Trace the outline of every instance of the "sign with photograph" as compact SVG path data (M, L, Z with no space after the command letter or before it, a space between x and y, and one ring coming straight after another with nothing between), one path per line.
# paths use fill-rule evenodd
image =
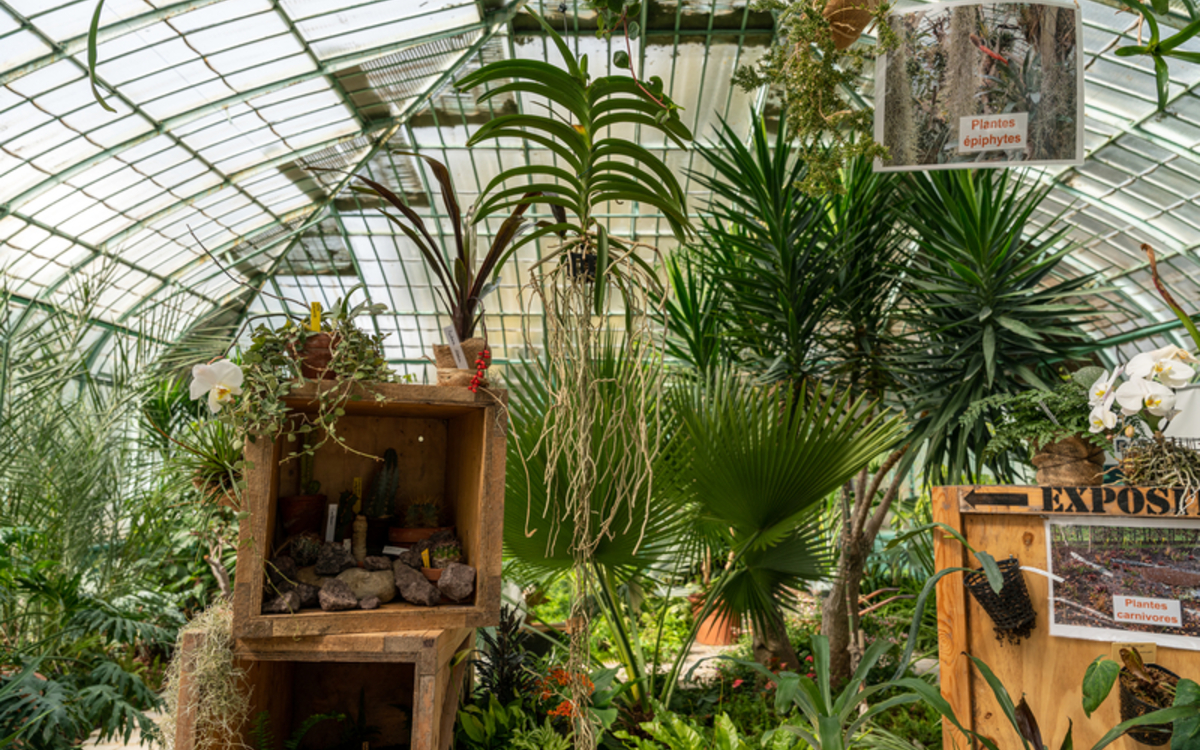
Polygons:
M888 17L899 41L899 47L876 59L875 140L889 149L889 159L876 161L876 171L905 171L990 167L1082 164L1084 143L1082 40L1081 13L1073 2L1016 3L954 0L899 10Z
M1184 518L1174 519L1079 517L1056 517L1045 521L1050 571L1050 635L1106 641L1145 641L1162 646L1200 650L1200 522Z

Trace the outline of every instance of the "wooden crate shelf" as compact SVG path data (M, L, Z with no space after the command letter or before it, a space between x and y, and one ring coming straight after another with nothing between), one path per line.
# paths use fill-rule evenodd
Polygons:
M337 712L356 718L361 697L368 724L378 727L381 734L372 741L372 747L399 747L414 750L445 750L450 744L463 679L464 665L452 663L455 653L473 647L474 629L456 629L388 634L359 634L307 637L284 642L237 642L236 655L247 676L244 685L252 704L249 724L241 728L240 737L221 742L220 746L238 747L239 740L253 745L251 731L256 715L267 710L271 732L282 743L304 719L314 714ZM307 734L304 746L315 750L334 747L342 726L326 721ZM175 750L193 750L197 740L195 729L186 716L177 721ZM187 651L201 634L194 634L182 644L185 662ZM180 691L190 690L185 673Z
M234 601L234 633L237 638L254 640L354 633L380 633L489 626L499 622L506 430L505 391L473 393L464 388L398 384L377 385L385 399L350 402L338 423L339 434L356 450L380 457L388 447L397 449L400 477L396 514L401 519L409 502L431 496L441 497L469 565L477 570L474 601L426 607L395 600L376 609L329 612L310 608L289 614L262 614L265 585L262 574L265 555L273 553L276 536L276 502L280 496L298 492L299 462L283 460L291 449L287 440L247 442L246 458L254 467L247 472L246 505L250 516L242 523ZM358 476L366 489L379 464L369 457L358 455L330 442L319 449L313 462L313 476L333 505L342 491L350 489ZM315 389L311 384L287 400L288 409L297 415L314 410Z

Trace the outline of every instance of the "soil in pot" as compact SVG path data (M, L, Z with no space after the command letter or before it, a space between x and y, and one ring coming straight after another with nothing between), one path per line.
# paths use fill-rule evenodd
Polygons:
M388 539L391 544L400 545L410 545L423 541L440 532L447 531L453 533L455 526L446 526L448 527L424 528L407 528L393 527L388 530Z
M997 640L1007 640L1014 645L1020 644L1021 639L1029 637L1036 624L1036 614L1017 559L1011 557L997 563L1003 576L1003 585L999 594L993 591L982 568L964 575L964 582L969 592L987 613L993 622Z
M476 373L476 361L481 353L487 346L486 341L480 337L474 337L462 342L463 353L468 366L467 370L458 368L449 345L434 345L434 356L437 369L438 385L447 386L469 387Z
M1119 697L1122 722L1171 706L1174 700L1174 695L1135 677L1128 669L1123 667L1119 674ZM1165 745L1170 741L1172 734L1172 727L1169 723L1162 725L1148 725L1131 729L1127 733L1132 739L1144 745L1157 746ZM1156 664L1145 664L1146 669L1169 685L1175 686L1180 679L1178 675Z
M325 495L297 495L279 498L277 503L278 523L282 527L285 538L309 532L316 534L320 533L324 518L327 499Z
M1043 445L1033 458L1032 463L1036 469L1036 478L1039 486L1099 486L1103 481L1104 450L1081 438L1073 436L1056 442Z

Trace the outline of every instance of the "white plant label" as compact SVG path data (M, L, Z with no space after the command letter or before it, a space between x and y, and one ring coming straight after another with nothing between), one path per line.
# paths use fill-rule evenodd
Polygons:
M1180 601L1174 600L1137 597L1117 594L1113 598L1113 610L1114 620L1123 623L1149 624L1164 627L1182 627L1182 614Z
M451 325L445 327L443 330L457 368L465 370L469 368L461 342L454 327Z
M393 556L399 556L408 550L408 548L393 546L383 546L382 552L384 555Z
M327 509L327 515L325 539L326 543L335 541L336 528L339 505L336 503L331 505Z
M958 154L997 150L1024 149L1028 141L1028 113L1011 113L998 115L977 115L960 118Z

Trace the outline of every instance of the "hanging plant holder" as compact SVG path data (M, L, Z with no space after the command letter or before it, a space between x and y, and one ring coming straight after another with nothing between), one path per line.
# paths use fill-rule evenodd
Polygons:
M1036 478L1039 485L1056 487L1069 486L1100 486L1103 482L1104 449L1076 435L1065 439L1043 445L1031 461L1036 469Z
M1158 711L1170 706L1159 706L1146 701L1139 697L1130 686L1139 682L1128 669L1123 667L1119 674L1119 699L1122 722ZM1171 740L1173 728L1169 723L1160 725L1147 725L1130 729L1127 733L1129 737L1142 744L1152 746L1160 746L1168 744ZM1146 669L1158 677L1179 680L1178 675L1156 664L1145 664Z
M969 592L987 613L993 622L997 640L1005 640L1014 645L1020 644L1021 639L1029 637L1036 624L1036 613L1017 559L1011 557L997 563L1003 576L1003 585L998 595L992 588L982 567L965 575L964 581Z
M481 337L473 337L462 342L462 348L464 356L468 364L468 369L462 369L458 368L450 345L434 344L434 353L437 370L438 385L451 386L469 387L477 372L476 364L480 354L487 346L485 339Z

